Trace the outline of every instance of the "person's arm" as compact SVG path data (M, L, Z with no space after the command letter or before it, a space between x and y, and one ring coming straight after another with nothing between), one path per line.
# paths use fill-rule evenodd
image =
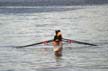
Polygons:
M59 41L62 41L62 35L59 36Z
M56 37L55 35L53 41L56 41Z

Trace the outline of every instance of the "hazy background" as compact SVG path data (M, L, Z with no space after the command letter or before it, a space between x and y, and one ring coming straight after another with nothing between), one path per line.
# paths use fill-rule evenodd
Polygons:
M103 4L107 4L108 2L108 0L0 0L0 5L3 6L45 6L58 5L96 5L97 4L98 5Z

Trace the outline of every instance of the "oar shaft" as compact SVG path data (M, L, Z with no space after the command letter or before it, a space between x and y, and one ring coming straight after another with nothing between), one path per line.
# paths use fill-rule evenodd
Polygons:
M47 40L49 41L44 41L32 44L21 46L16 46L19 48L27 47L32 46L39 45L40 44L52 42L54 40Z
M97 46L97 45L90 43L78 41L69 39L64 39L63 37L63 39L68 41L66 42L73 43L83 44L86 45Z

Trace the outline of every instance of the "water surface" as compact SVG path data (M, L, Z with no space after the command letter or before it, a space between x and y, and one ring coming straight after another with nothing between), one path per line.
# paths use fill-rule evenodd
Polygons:
M59 70L68 71L107 71L108 69L108 41L108 27L107 29L108 23L107 25L108 19L107 21L108 15L108 6L106 5L100 5L96 6L69 6L55 7L57 6L51 7L4 7L0 7L0 71L51 71L61 71ZM99 45L97 46L90 46L75 44L64 44L63 55L62 57L58 58L54 56L53 50L51 45L49 46L40 45L38 46L34 46L26 48L16 48L11 46L17 46L30 44L38 42L45 40L52 39L54 34L55 29L59 29L62 31L63 35L64 38L68 38L85 42L93 43Z

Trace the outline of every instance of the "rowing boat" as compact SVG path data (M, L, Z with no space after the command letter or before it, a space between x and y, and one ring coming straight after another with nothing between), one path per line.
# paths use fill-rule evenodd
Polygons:
M53 48L55 56L60 57L58 56L62 56L62 51L63 47L59 45L58 45Z

